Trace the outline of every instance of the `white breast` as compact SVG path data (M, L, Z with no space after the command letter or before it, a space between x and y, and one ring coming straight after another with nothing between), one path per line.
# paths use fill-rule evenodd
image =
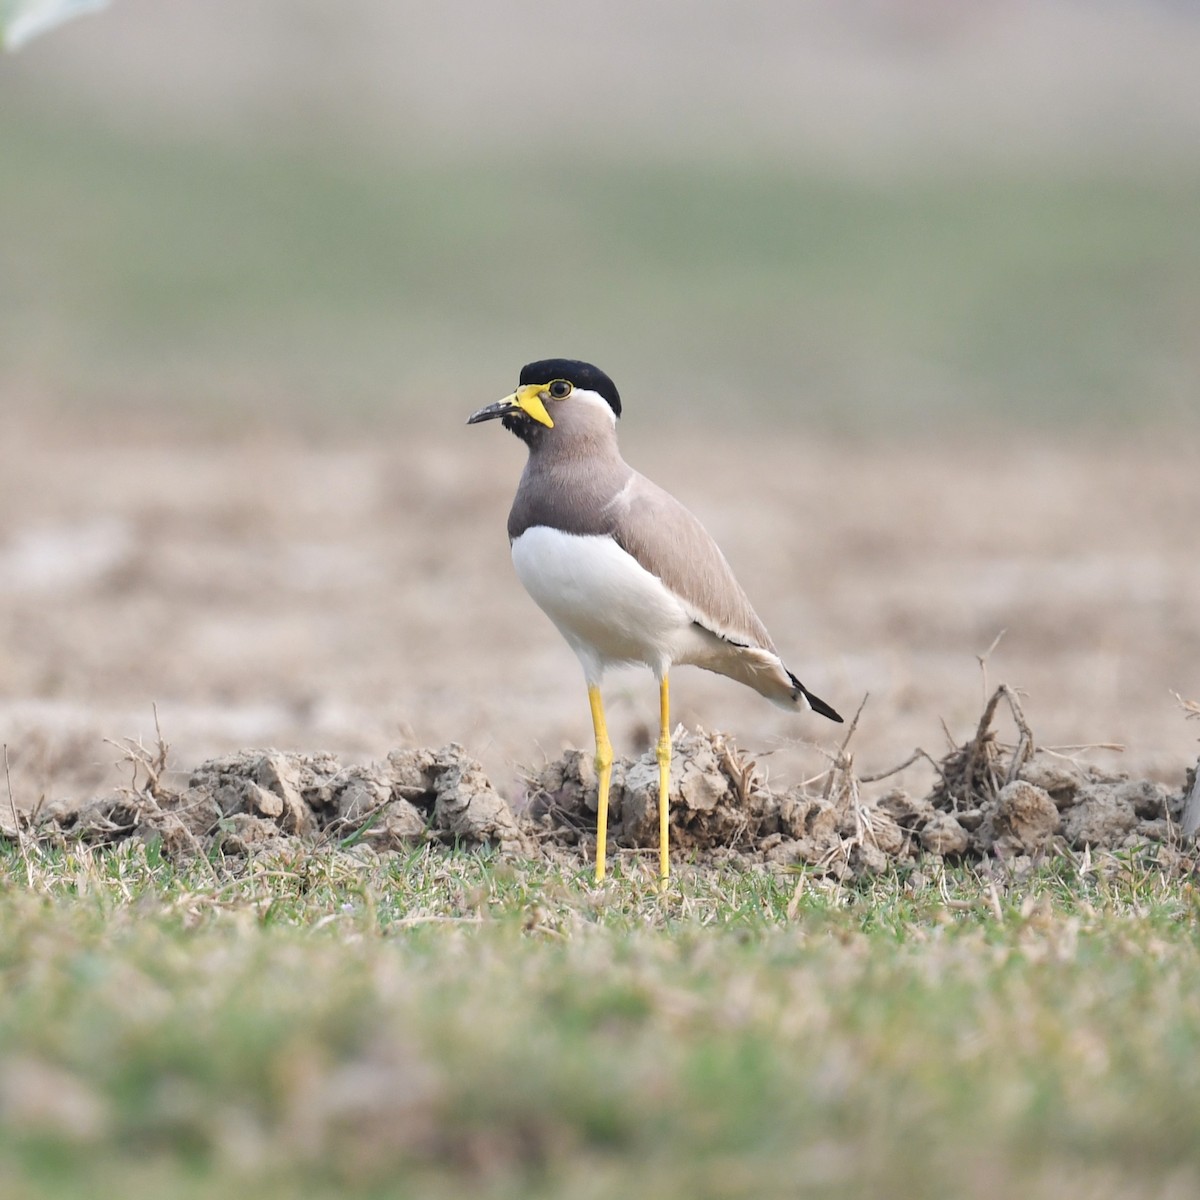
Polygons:
M674 662L686 661L701 635L681 601L658 579L608 537L569 534L544 526L532 526L512 542L512 557L517 574L529 594L554 623L580 659L589 683L599 683L606 666L631 663L645 663L661 677Z

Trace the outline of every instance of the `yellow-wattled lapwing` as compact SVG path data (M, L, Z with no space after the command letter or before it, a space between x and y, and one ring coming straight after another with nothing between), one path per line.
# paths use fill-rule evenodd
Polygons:
M615 429L622 402L613 381L593 364L551 358L524 366L516 392L472 414L469 424L496 419L528 445L529 456L507 521L513 561L521 582L577 654L585 676L594 727L598 796L596 880L605 876L607 815L612 757L599 687L608 666L643 663L655 673L660 685L659 773L660 875L665 881L669 872L668 802L671 752L668 672L674 664L693 664L741 682L782 707L796 711L811 710L840 723L838 712L810 692L786 667L721 552L695 516L668 493L627 465L620 455Z

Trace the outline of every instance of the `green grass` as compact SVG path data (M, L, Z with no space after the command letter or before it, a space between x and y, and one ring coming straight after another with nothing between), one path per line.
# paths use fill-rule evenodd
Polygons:
M42 850L27 864L6 846L0 872L0 1188L10 1196L451 1196L512 1197L886 1195L892 1198L1193 1195L1200 1179L1194 1120L1200 1092L1200 946L1193 886L1129 855L1087 865L1060 860L1025 878L994 881L969 870L879 879L855 889L806 877L681 869L666 897L633 865L597 892L582 871L422 850L406 860L332 853L265 861L232 878L219 863L175 867L140 845L114 851Z
M392 412L446 425L504 385L525 358L564 352L597 359L638 393L658 397L652 412L673 421L681 408L732 421L807 418L862 429L991 416L1000 421L1144 420L1185 413L1199 383L1191 342L1200 291L1200 176L1182 169L1026 175L978 170L876 180L821 174L779 161L689 164L554 153L490 160L443 160L427 152L365 154L318 138L222 144L187 134L170 143L99 127L84 116L35 112L0 109L0 206L9 235L0 242L0 374L77 406L140 401L161 410L214 408L244 419L265 409L366 414Z

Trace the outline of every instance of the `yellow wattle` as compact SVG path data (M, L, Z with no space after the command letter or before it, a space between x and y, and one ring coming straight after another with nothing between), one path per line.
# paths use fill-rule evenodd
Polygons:
M512 399L523 411L533 419L549 428L553 428L554 423L547 410L541 396L546 385L528 385L519 389L513 394Z

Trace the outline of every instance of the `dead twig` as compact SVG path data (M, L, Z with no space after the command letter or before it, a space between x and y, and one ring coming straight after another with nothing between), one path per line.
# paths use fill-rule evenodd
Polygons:
M1012 782L1021 766L1033 754L1033 737L1015 693L1007 684L1000 684L986 706L975 737L970 744L967 762L966 781L968 788L973 790L980 758L984 759L989 770L989 782L993 791L997 790L986 751L988 747L995 745L994 737L990 732L990 727L1001 696L1006 699L1019 734L1018 744L1013 753L1005 779L1005 784Z
M857 729L860 718L869 697L869 693L865 693L848 727L845 735L836 755L832 757L831 764L823 791L823 799L829 800L840 777L843 781L852 777L853 755L848 753L848 747Z
M934 791L935 805L939 796L944 797L955 812L963 808L976 808L1018 777L1021 767L1034 756L1035 742L1016 692L1006 684L1000 684L989 697L972 738L962 746L956 747L942 760L942 781ZM1001 698L1007 702L1018 736L1015 747L1002 746L992 726ZM1006 767L1001 761L1006 752L1011 752Z
M105 738L106 743L119 750L132 768L131 784L127 790L131 795L155 801L162 799L165 793L162 778L166 771L170 746L163 738L156 703L152 706L156 735L153 749L146 747L140 739L125 738L120 742ZM145 784L139 784L139 773L145 773Z
M942 775L941 764L922 748L918 747L905 761L892 768L881 772L859 776L859 783L869 783L878 782L897 774L911 766L921 759L928 761L940 775Z

